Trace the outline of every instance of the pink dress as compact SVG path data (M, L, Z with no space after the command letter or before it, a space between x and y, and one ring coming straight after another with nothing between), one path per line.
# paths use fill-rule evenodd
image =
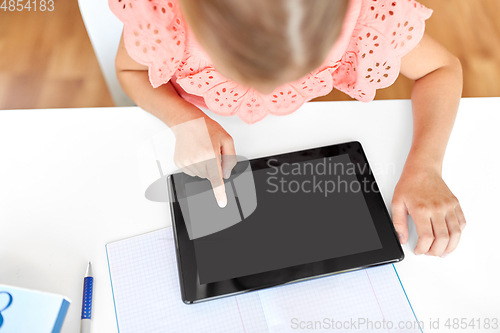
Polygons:
M181 97L195 105L207 108L217 114L225 116L238 115L244 122L251 124L261 120L268 115L286 115L295 111L306 102L316 97L325 95L335 88L364 103L373 100L376 89L391 86L399 75L401 58L416 46L424 35L425 23L433 11L412 0L350 0L341 34L324 63L318 68L301 79L279 87L271 94L265 95L227 79L215 70L210 59L198 43L181 15L177 0L109 0L110 9L124 24L124 42L129 55L138 63L148 66L150 82L154 88L171 81Z

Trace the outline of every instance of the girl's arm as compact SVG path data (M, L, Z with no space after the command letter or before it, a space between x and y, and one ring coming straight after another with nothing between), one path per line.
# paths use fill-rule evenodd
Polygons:
M458 244L462 230L465 226L465 218L457 199L452 193L442 179L442 164L447 144L456 116L462 91L462 72L459 60L438 43L425 34L419 45L402 59L401 70L402 74L415 81L411 96L413 111L413 134L412 145L400 179L395 189L392 203L393 221L402 243L406 243L408 236L407 215L411 213L419 238L414 254L424 254L444 257L455 249Z
M115 64L117 76L121 86L127 95L139 106L157 117L170 127L178 125L184 122L206 116L201 110L191 104L180 98L172 84L169 82L157 88L153 88L149 80L148 73L148 67L140 64L133 60L127 53L122 35L116 57Z
M176 137L176 144L174 158L175 164L187 174L209 179L211 181L218 204L223 208L227 203L222 175L228 178L234 163L235 150L232 138L218 123L214 121L198 108L180 97L171 83L169 82L157 88L153 88L149 80L147 67L136 62L127 53L122 34L115 62L118 80L126 93L138 106L154 115L172 129ZM221 163L221 155L227 155L228 158L223 158Z

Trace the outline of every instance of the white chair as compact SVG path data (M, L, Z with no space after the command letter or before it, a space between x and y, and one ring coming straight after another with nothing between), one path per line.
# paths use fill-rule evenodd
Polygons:
M116 106L135 106L134 102L128 97L122 89L117 79L115 68L115 58L118 47L123 25L114 15L109 8L107 0L78 0L80 10L84 23L95 53L109 90Z

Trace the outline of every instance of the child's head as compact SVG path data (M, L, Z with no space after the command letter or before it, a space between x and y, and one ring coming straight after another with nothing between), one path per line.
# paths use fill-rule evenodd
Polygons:
M182 13L199 41L211 58L216 68L226 77L240 83L254 88L263 93L270 93L279 85L299 79L321 65L339 36L348 0L181 0Z

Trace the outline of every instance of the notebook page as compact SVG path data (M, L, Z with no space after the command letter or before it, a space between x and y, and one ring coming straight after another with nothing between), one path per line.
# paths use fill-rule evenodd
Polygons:
M315 332L347 331L364 332L422 332L411 308L393 265L385 265L368 269L351 272L260 291L260 297L270 332L310 331Z
M267 326L258 293L250 293L234 297L229 297L214 301L190 305L184 304L181 300L172 228L167 228L156 231L106 245L119 333L138 332L220 332L234 333L267 332Z

